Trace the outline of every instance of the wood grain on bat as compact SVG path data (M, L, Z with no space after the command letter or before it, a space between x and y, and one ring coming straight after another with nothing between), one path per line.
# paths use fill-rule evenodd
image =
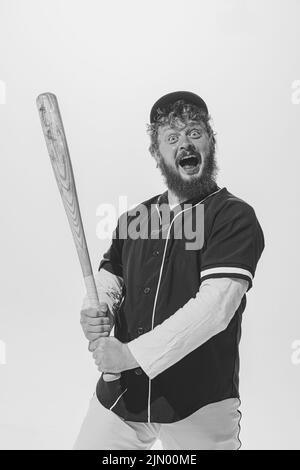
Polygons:
M43 130L46 142L54 173L61 196L70 225L72 233L77 249L84 277L92 274L90 262L81 217L73 172L67 143L56 96L50 93L41 94L37 99L37 103Z

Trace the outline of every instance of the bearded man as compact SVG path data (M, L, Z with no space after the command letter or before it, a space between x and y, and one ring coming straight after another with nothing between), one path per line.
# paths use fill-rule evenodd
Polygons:
M215 154L215 138L206 104L197 94L181 91L167 94L158 100L151 109L148 130L151 141L150 150L164 178L167 188L165 192L150 199L120 217L110 247L101 260L96 279L102 312L90 308L86 298L81 311L81 324L98 369L102 372L75 445L73 449L150 449L158 438L164 449L233 450L240 448L239 348L242 314L246 305L246 293L251 287L258 261L264 248L264 236L252 206L216 184L217 168ZM114 336L108 336L114 326ZM197 241L191 243L192 234ZM141 236L137 236L137 225Z

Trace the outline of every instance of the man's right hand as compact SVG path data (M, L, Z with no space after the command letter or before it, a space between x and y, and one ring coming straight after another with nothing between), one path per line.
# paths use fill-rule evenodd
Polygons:
M114 318L109 309L107 304L103 302L100 302L100 310L86 306L81 308L80 315L80 321L85 337L91 342L96 340L102 337L108 336L114 324Z

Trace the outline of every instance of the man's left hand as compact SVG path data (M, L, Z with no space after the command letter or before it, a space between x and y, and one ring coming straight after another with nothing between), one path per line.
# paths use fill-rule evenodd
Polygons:
M126 343L122 343L117 339L113 337L102 337L92 342L89 350L93 351L93 355L94 359L99 371L103 372L118 373L126 370L133 369L139 367L139 365L130 351Z

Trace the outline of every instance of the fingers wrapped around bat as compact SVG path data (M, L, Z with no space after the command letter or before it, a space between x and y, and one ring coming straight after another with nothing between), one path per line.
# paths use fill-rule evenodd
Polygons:
M98 326L91 325L87 325L86 330L87 333L91 333L94 334L110 332L111 327L109 326L111 325L96 325ZM96 339L98 338L93 338Z
M106 317L102 316L104 317L90 318L90 317L85 319L87 324L93 326L104 325L108 325L110 324L110 320L109 317Z
M89 349L90 347L91 352L93 352L93 356L95 359L95 356L96 352L101 353L99 352L103 353L105 346L105 345L107 338L102 338L102 337L95 340L91 343Z

